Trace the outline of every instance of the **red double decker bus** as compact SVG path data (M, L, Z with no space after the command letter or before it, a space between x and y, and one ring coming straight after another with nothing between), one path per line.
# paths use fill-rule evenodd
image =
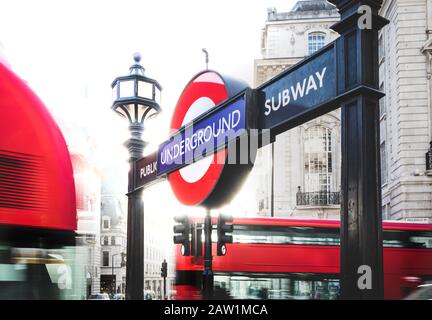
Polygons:
M233 244L226 244L227 252L225 256L213 256L214 285L216 298L253 299L338 299L340 284L339 276L340 264L340 252L339 221L307 220L299 220L276 218L234 218ZM384 271L385 299L401 299L419 284L432 280L432 225L394 222L383 222ZM176 248L176 299L201 299L203 261L202 257L182 256L179 248ZM216 252L216 232L211 236L214 242L213 253Z
M0 220L0 299L85 299L85 275L82 267L78 263L83 255L77 250L76 243L77 215L76 211L74 179L70 156L66 143L60 130L44 104L22 80L0 61Z

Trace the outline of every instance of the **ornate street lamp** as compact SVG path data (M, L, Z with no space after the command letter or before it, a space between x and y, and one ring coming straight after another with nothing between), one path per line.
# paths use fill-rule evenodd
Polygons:
M160 112L160 105L161 87L156 80L146 77L144 74L145 69L140 65L141 55L136 52L133 57L135 62L130 68L130 73L126 76L117 77L112 83L113 95L113 104L111 108L117 113L128 120L131 136L125 143L130 155L130 165L128 189L127 251L126 270L126 299L135 300L143 300L144 270L144 209L142 197L142 189L135 190L134 174L137 160L141 158L146 144L142 139L142 135L144 128L144 124L146 120L155 116Z
M113 102L112 109L120 115L129 121L129 127L132 137L125 145L130 149L129 141L137 145L132 149L131 156L136 160L142 156L143 147L145 144L141 137L146 119L153 117L160 112L160 107L161 87L156 80L149 78L144 75L145 70L140 63L141 57L140 53L135 53L133 57L136 62L130 68L130 75L118 77L112 82L113 96Z

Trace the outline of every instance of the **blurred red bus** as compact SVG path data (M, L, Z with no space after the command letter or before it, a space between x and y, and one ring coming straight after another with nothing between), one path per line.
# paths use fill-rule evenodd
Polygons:
M227 254L223 256L215 256L217 244L213 243L213 264L215 293L218 298L251 299L337 299L339 295L340 241L339 236L339 221L311 220L299 220L276 218L234 218L233 244L227 244ZM432 280L432 225L394 222L383 222L385 299L401 299L419 284ZM202 257L185 257L180 254L180 249L176 247L176 299L201 299L201 291L203 263ZM216 232L211 237L216 242Z
M79 263L82 255L77 251L76 242L77 217L76 212L74 179L70 156L65 140L56 123L43 103L25 83L7 67L0 62L0 223L0 299L85 299L85 275Z

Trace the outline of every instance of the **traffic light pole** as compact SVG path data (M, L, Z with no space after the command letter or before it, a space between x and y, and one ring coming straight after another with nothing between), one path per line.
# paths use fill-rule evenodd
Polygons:
M167 268L167 263L165 259L163 260L161 271L161 275L163 279L163 300L166 300L166 286Z
M204 299L213 299L213 283L214 277L212 269L212 236L211 238L212 231L212 225L210 211L208 208L207 210L204 222L205 243L204 260L203 283L203 289Z
M166 290L166 277L163 277L163 300L166 300L167 299Z
M114 274L114 256L116 255L112 255L112 262L111 260L112 268L112 293L114 296L115 292L116 282Z

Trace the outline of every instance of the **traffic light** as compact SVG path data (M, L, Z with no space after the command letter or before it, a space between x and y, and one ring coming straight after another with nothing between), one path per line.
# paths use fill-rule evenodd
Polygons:
M161 277L167 277L167 263L165 259L164 260L162 263L161 272Z
M225 224L228 222L232 222L234 217L220 214L218 218L217 225L217 254L218 256L222 256L226 254L226 248L225 244L228 243L233 243L233 236L225 233L232 233L233 231L233 224Z
M121 267L125 267L126 265L126 253L122 252L121 255Z
M175 234L173 238L174 243L177 244L182 244L182 255L185 256L189 256L190 254L190 229L189 220L187 215L182 215L184 216L177 216L173 219L180 224L176 225L175 225L173 229Z
M202 235L203 225L199 223L196 223L191 226L191 254L196 257L198 257L202 256L202 245L203 247L202 240Z

